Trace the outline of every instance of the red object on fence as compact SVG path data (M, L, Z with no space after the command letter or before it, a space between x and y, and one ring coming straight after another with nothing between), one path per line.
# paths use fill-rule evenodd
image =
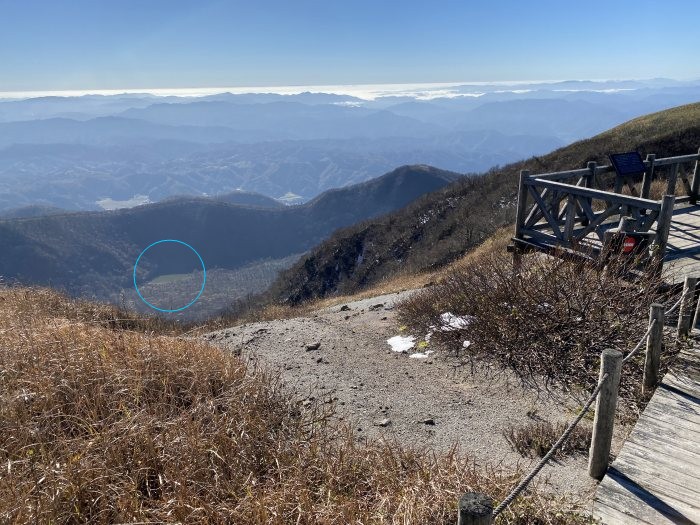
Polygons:
M636 239L632 237L628 236L627 235L624 239L623 244L623 253L627 254L632 252L634 249L637 243Z

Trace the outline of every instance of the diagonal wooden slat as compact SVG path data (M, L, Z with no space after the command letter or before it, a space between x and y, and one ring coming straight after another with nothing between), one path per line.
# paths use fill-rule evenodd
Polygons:
M605 220L619 212L620 205L614 205L609 207L601 213L594 218L584 230L577 234L573 241L579 242L585 237L596 230Z
M530 227L535 224L541 219L543 218L539 204L534 204L529 213L525 221L525 226ZM550 190L545 188L540 195L543 201L545 201Z
M528 188L531 195L539 207L542 214L545 219L552 229L556 238L564 240L562 233L559 227L558 222L551 214L547 208L545 201L541 198L540 194L535 187L531 186Z

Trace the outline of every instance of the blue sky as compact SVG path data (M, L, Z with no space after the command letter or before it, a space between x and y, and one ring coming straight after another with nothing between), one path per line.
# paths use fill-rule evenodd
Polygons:
M700 3L696 0L647 1L643 0L547 0L375 1L295 0L278 1L166 0L0 0L0 91L39 90L345 84L672 77L681 79L700 78Z

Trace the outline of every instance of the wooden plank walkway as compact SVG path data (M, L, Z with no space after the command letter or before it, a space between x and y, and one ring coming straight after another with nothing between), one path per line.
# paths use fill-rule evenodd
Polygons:
M692 349L681 352L659 386L597 490L592 515L606 524L680 524L685 525L700 524L700 346L697 341Z
M666 279L672 283L682 282L685 276L691 276L700 277L700 205L681 204L675 207L669 233L667 253L665 259Z

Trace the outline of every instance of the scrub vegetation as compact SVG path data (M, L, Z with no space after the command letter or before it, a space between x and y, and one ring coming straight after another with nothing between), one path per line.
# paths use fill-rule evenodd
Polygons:
M247 367L238 358L216 347L163 332L152 325L119 325L100 307L70 301L55 293L43 289L0 288L0 481L0 520L4 523L104 523L142 522L311 524L424 523L452 525L456 522L456 501L462 492L480 490L501 499L517 481L522 472L505 472L498 467L478 466L455 450L443 453L412 449L390 441L359 440L349 429L329 422L330 408L319 403L304 407L286 393L274 375ZM554 498L533 488L501 516L500 523L568 523L580 521Z

